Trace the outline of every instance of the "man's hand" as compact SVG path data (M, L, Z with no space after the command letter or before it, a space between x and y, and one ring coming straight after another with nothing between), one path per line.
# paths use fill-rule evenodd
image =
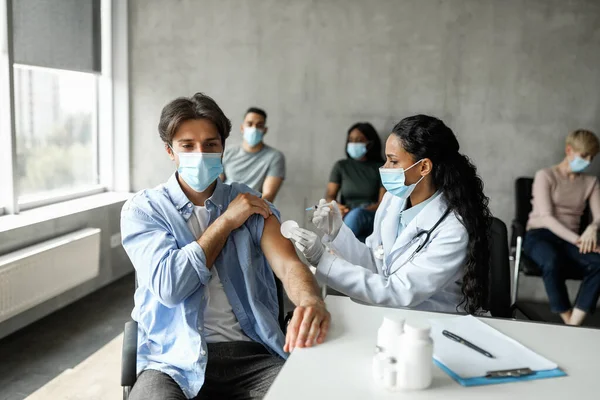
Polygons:
M284 346L284 351L288 352L292 352L294 348L310 347L316 344L322 344L328 332L331 317L325 306L324 300L316 298L302 303L294 310L293 317L287 328L286 342Z
M228 223L231 229L234 230L238 228L246 222L248 218L254 214L260 214L265 219L272 215L272 211L266 202L260 198L248 193L242 193L237 196L229 205L226 211L222 216Z

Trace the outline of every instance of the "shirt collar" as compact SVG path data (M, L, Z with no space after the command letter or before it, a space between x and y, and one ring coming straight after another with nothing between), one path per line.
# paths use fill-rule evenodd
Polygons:
M177 178L177 172L174 172L165 185L166 190L172 202L178 210L180 210L188 206L188 204L192 204L181 188ZM220 178L217 178L217 183L214 191L210 198L205 203L212 203L220 209L223 210L225 203L225 190L226 188Z
M435 194L428 199L422 202L417 205L407 209L401 212L400 217L400 222L405 229L408 225L419 213L424 208L440 194L439 190Z

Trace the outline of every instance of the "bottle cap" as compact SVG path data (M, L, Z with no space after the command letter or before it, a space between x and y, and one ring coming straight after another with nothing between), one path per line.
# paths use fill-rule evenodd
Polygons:
M404 334L408 337L412 338L425 339L429 338L431 329L430 325L426 323L411 322L404 325Z
M384 330L400 334L403 332L404 320L405 319L400 318L396 318L389 316L384 316L383 322L381 326Z

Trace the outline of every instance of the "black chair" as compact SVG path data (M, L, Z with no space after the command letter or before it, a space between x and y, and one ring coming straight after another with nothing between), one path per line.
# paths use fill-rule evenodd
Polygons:
M137 379L137 336L138 326L137 322L132 320L127 322L124 329L122 355L121 385L123 389L123 399L128 400L130 392Z
M518 286L520 273L529 276L541 277L542 273L540 267L524 253L522 247L525 234L527 221L532 208L531 200L532 194L533 178L521 177L516 180L515 185L515 217L512 224L511 246L513 249L514 258L515 262L513 276L512 305L516 308L518 299ZM578 270L567 268L562 268L561 271L565 279L582 280L583 276ZM580 227L585 228L589 222L591 213L588 205L582 217ZM518 307L521 311L523 307Z
M489 304L489 311L493 317L508 318L513 318L513 310L511 306L510 285L510 269L507 226L502 221L497 218L493 218L491 223L490 240L490 279Z
M121 385L123 389L123 399L127 400L132 389L137 379L137 340L138 326L137 322L132 320L126 323L124 329L122 353ZM281 281L275 277L279 307L279 314L278 319L281 329L285 335L287 326L293 315L293 312L285 313L285 295ZM136 289L137 287L137 278L136 280Z

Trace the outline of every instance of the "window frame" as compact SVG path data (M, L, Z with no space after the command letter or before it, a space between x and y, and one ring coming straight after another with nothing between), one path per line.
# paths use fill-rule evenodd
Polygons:
M0 141L6 145L0 146L0 189L0 207L8 213L15 214L19 212L17 200L16 173L16 160L14 156L16 152L14 106L14 94L13 55L12 22L10 17L12 13L12 0L0 0L0 79L2 83L1 87L5 87L9 90L0 90Z
M96 146L95 152L96 158L94 165L98 178L98 183L73 188L20 196L16 176L16 141L15 118L13 43L11 14L13 0L0 0L0 81L10 89L0 94L0 140L9 146L0 146L0 216L8 214L17 214L21 211L97 194L107 191L130 192L129 135L128 39L128 0L101 0L101 54L102 66L101 73L96 74L96 84L93 139ZM126 173L116 173L116 171L126 171Z

